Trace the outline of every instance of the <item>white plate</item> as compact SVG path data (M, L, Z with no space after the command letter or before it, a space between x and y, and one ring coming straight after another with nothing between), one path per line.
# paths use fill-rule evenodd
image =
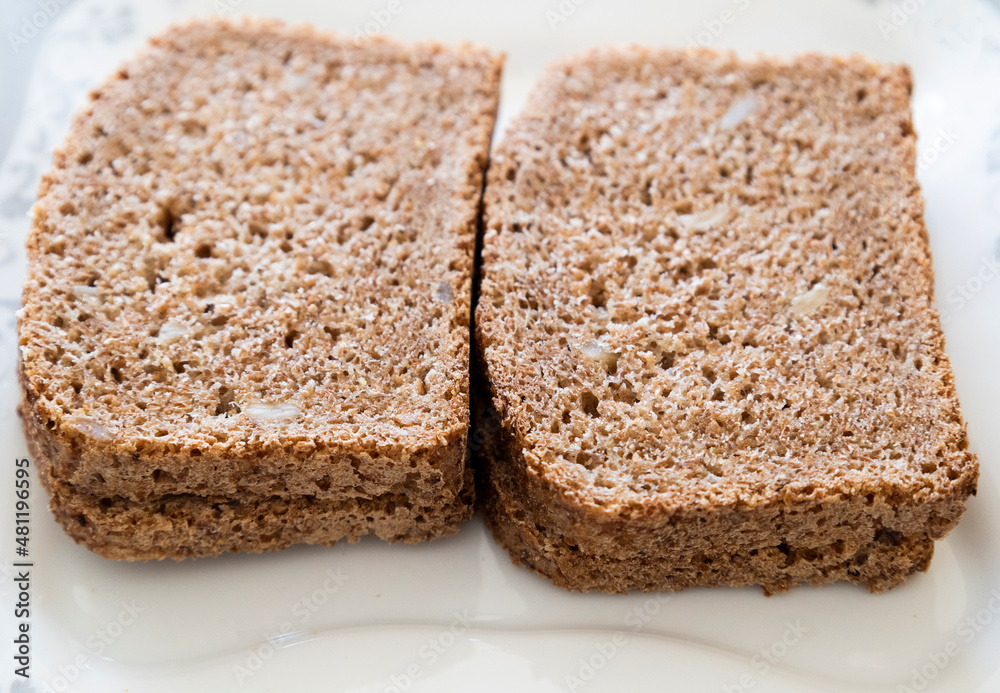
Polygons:
M528 88L549 58L589 45L622 41L682 45L695 41L745 52L855 51L913 65L917 85L914 103L939 299L973 448L982 456L980 491L960 526L938 548L931 570L888 593L874 597L856 586L803 587L767 600L758 589L699 589L669 596L570 594L513 565L475 518L451 539L424 546L390 546L372 540L330 548L302 547L272 555L236 555L180 563L128 564L108 562L71 543L44 510L44 495L35 485L31 531L31 681L36 691L319 690L358 691L575 690L808 691L1000 691L996 653L1000 650L1000 432L996 394L1000 379L1000 281L989 269L1000 251L1000 20L994 5L976 1L896 0L896 4L841 0L719 0L710 3L555 0L481 3L410 0L325 3L302 0L79 0L68 6L50 0L57 11L44 42L14 145L0 172L0 399L5 409L0 421L0 539L6 572L16 559L13 520L14 460L26 452L15 414L14 325L24 261L25 214L52 147L65 133L71 109L123 58L169 20L218 10L271 15L349 30L381 29L404 38L470 39L508 52L501 122L519 109ZM13 674L15 580L1 574L0 690L31 690ZM0 70L14 65L5 54Z

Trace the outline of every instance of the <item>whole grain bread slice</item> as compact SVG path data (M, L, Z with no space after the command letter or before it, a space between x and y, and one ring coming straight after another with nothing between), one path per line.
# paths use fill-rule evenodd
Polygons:
M856 57L741 60L727 53L614 46L561 60L550 67L495 153L486 190L481 293L476 311L476 341L483 399L476 423L487 439L480 451L488 521L514 560L574 590L674 590L699 585L762 585L769 594L802 582L855 581L879 592L928 567L934 544L955 526L976 486L979 466L970 452L933 296L932 266L915 163L909 70Z
M178 557L279 548L293 541L326 543L371 532L390 539L418 540L448 535L470 511L467 467L469 318L475 226L498 98L501 58L475 46L407 45L379 37L360 45L346 37L270 20L197 20L167 29L92 94L42 181L27 244L29 263L19 323L24 428L57 517L72 535L93 550L115 558ZM255 508L235 520L233 508Z

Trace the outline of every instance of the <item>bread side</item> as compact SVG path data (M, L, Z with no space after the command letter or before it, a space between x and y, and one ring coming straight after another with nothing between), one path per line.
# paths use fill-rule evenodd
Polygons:
M24 425L45 474L91 501L134 502L137 508L169 496L227 497L242 502L309 497L333 504L400 495L443 508L462 496L468 423L468 328L476 215L498 98L500 59L481 49L373 40L360 49L349 39L271 20L196 21L168 29L92 95L42 181L28 242L29 265L19 326Z
M219 555L226 552L259 552L280 550L299 543L330 545L344 539L353 542L368 534L390 542L416 543L450 536L473 512L472 468L465 469L461 493L447 502L438 497L421 498L406 492L370 497L362 496L336 501L307 496L250 500L240 497L209 497L192 494L170 495L143 501L81 493L42 468L39 477L50 498L50 508L55 518L71 538L107 559L122 560L178 559ZM36 448L29 443L29 449L35 456Z
M818 504L808 500L752 508L686 509L673 514L669 523L602 517L597 523L587 508L569 508L553 499L554 493L510 461L519 462L517 448L489 423L490 417L477 418L474 425L495 433L478 457L492 484L483 496L487 519L498 542L507 548L515 562L538 572L566 589L620 593L632 590L673 591L698 586L761 584L767 594L785 591L797 583L809 582L817 585L837 580L860 582L877 592L899 585L913 571L926 570L933 554L933 541L924 528L895 508L859 497L843 503ZM882 524L914 530L905 532L886 530Z
M488 395L496 411L494 453L485 456L489 517L498 538L518 559L572 589L676 589L701 584L760 584L772 592L802 581L854 580L880 591L927 567L934 544L956 524L979 473L968 446L933 297L933 280L920 191L914 176L915 140L909 112L909 71L864 60L803 56L791 62L630 47L596 50L552 66L496 152L487 190L482 283L475 330Z

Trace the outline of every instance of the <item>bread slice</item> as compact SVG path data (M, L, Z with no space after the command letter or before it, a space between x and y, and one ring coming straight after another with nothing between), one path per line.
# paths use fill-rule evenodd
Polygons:
M978 467L968 445L933 295L933 277L921 195L915 176L915 139L909 106L912 79L906 67L822 56L744 61L730 54L623 47L599 49L558 62L549 69L494 155L486 191L481 293L476 314L476 338L486 398L481 418L489 522L514 560L574 590L675 590L696 586L760 584L769 594L802 582L854 581L880 592L929 564L934 542L954 527L977 483Z
M416 541L449 535L472 510L467 471L469 317L477 213L498 101L501 57L471 46L405 45L378 37L359 47L349 38L266 20L206 20L172 27L92 94L42 182L28 242L29 265L19 323L24 429L55 515L74 539L110 559L142 559L278 549L295 542L324 543L371 534L390 540Z

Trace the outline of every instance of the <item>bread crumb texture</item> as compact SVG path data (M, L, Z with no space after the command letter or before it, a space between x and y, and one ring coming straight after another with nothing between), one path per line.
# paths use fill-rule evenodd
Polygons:
M477 210L497 105L501 58L473 46L405 45L378 37L359 48L348 38L269 20L199 20L168 29L92 94L42 180L27 246L29 265L19 326L24 428L59 518L79 541L116 558L142 558L278 548L293 540L330 542L371 532L392 539L429 539L453 532L471 500L464 488L468 406L469 311ZM219 519L245 515L274 531L250 532L248 522ZM293 520L278 508L299 508Z
M477 311L476 334L485 398L478 424L493 436L482 452L490 523L513 557L565 587L582 590L671 590L697 585L761 585L770 593L800 582L857 581L877 592L928 566L934 543L954 527L977 483L978 466L968 444L933 296L933 274L916 167L909 69L851 57L739 60L731 54L621 47L595 50L551 65L494 155L487 186L482 289Z

